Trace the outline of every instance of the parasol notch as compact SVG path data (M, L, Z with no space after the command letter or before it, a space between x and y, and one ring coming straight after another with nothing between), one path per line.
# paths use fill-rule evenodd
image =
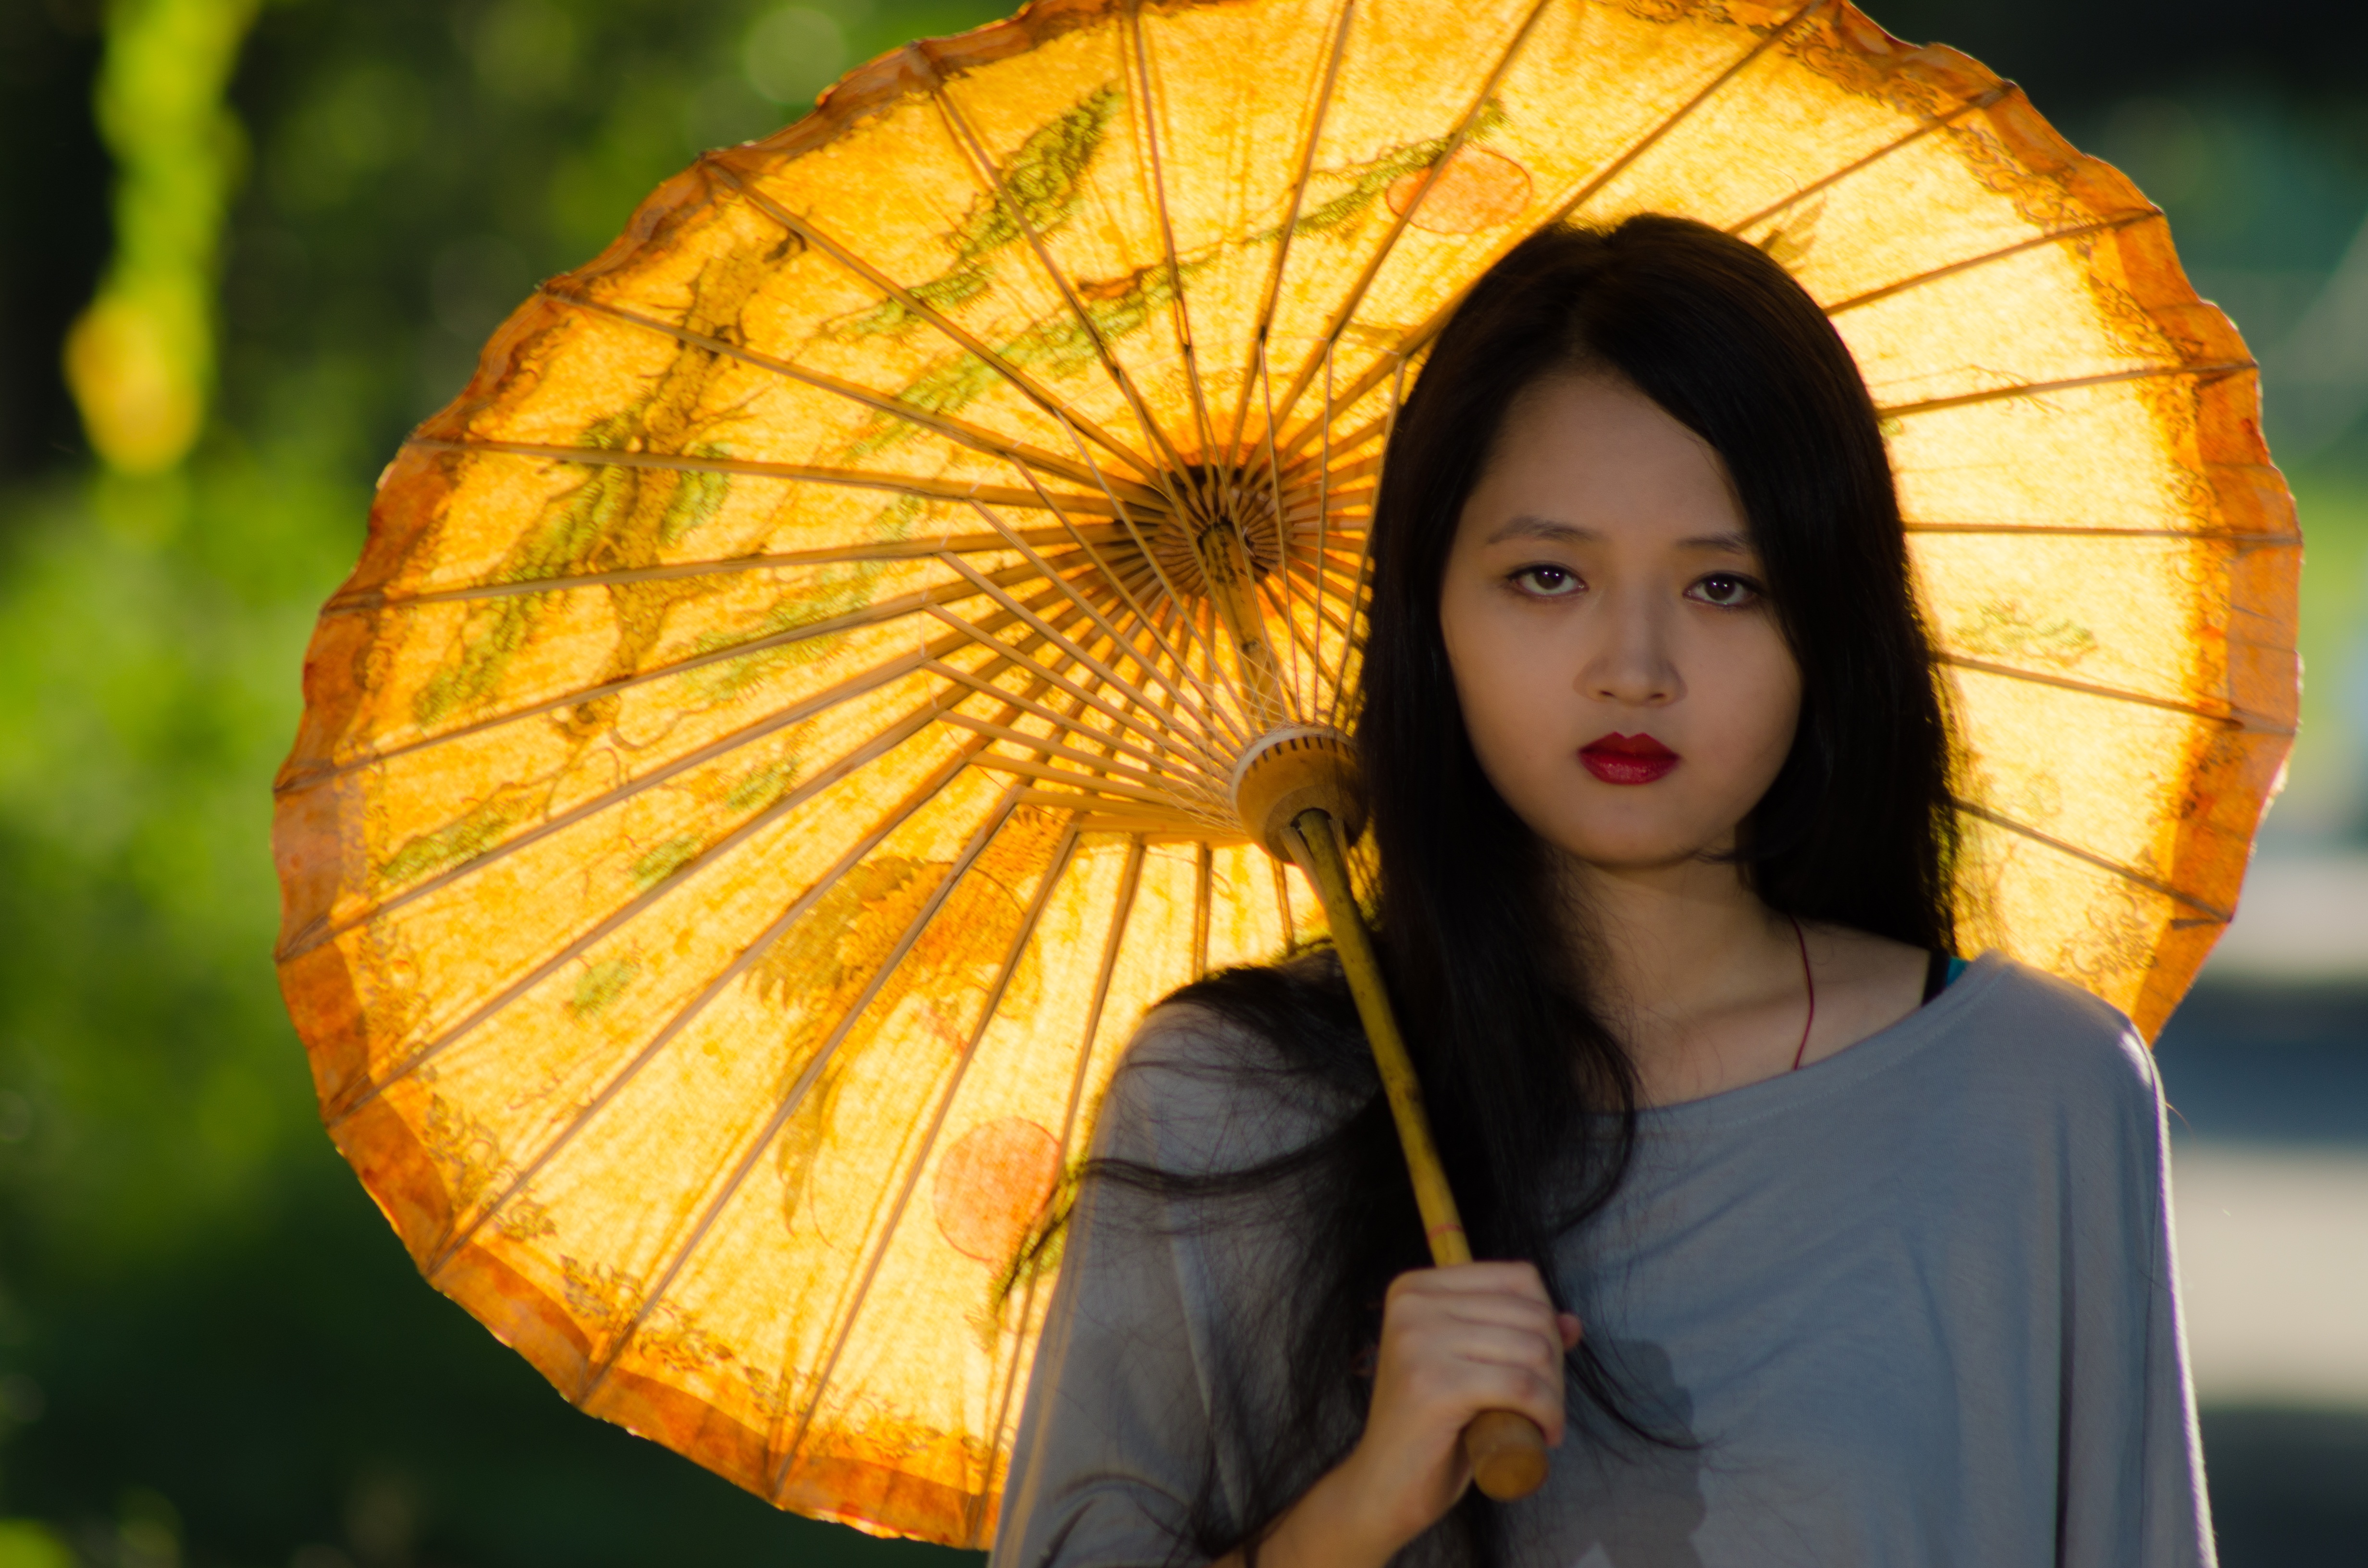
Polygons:
M1232 771L1232 791L1235 811L1247 835L1278 860L1290 865L1300 858L1292 843L1293 824L1304 811L1323 810L1334 822L1344 844L1354 843L1366 823L1366 801L1353 743L1343 732L1330 726L1286 725L1267 731L1244 752Z

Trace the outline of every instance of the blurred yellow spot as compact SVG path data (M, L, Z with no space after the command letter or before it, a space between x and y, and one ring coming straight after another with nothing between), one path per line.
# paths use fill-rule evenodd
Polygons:
M222 101L241 41L255 15L256 0L125 0L107 10L106 49L95 96L96 119L117 169L114 206L116 250L97 296L68 334L63 368L93 449L108 466L129 473L157 473L180 462L200 433L213 368L211 305L222 220L243 160L244 138Z
M65 373L94 450L113 468L131 473L150 473L171 468L194 443L202 420L205 400L189 339L205 332L203 322L190 323L159 301L103 294L74 324L65 345Z

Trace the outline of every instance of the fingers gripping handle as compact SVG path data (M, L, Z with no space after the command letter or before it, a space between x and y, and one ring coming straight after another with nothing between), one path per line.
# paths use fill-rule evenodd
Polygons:
M1373 952L1351 889L1340 840L1331 815L1320 807L1300 811L1292 824L1293 856L1315 881L1395 1119L1434 1261L1443 1267L1473 1260L1430 1132L1416 1074L1395 1022ZM1548 1470L1547 1451L1542 1431L1527 1416L1499 1409L1480 1414L1465 1429L1462 1438L1478 1486L1491 1499L1503 1502L1526 1496L1542 1485Z

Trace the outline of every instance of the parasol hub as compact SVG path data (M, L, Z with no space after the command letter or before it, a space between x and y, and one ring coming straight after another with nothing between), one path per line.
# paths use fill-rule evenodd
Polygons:
M1244 696L1257 723L1271 727L1288 726L1297 718L1266 624L1259 600L1259 580L1266 574L1253 545L1259 507L1271 524L1271 493L1236 472L1228 478L1194 470L1186 521L1202 586L1223 627Z
M1262 582L1280 567L1283 551L1276 488L1269 474L1261 468L1187 463L1167 487L1174 514L1153 519L1148 544L1160 570L1179 597L1195 599L1210 597L1212 577L1247 575L1252 582Z
M1366 819L1366 803L1354 744L1347 734L1330 726L1284 725L1265 732L1242 755L1232 771L1232 790L1235 811L1249 836L1281 862L1297 863L1289 836L1293 821L1307 809L1321 809L1335 820L1342 845L1353 843L1361 832Z

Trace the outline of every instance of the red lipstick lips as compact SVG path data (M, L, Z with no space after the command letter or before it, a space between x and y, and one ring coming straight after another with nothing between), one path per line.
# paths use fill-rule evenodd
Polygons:
M1579 751L1580 761L1596 778L1615 785L1644 785L1663 778L1677 766L1680 756L1647 734L1624 735L1614 733L1591 743Z

